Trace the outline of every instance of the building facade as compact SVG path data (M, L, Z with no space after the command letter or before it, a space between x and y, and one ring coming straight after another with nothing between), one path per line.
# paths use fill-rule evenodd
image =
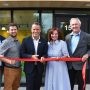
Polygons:
M90 33L90 1L88 0L74 0L76 1L70 0L72 1L66 0L48 0L24 0L17 0L19 1L13 0L0 0L0 34L6 37L9 35L7 34L6 33L8 23L13 22L17 23L19 28L18 40L19 39L22 43L22 39L27 36L30 35L30 27L33 22L37 21L41 24L42 28L42 34L45 38L47 33L47 32L49 28L53 27L57 27L62 29L64 33L65 37L70 31L71 33L70 25L69 27L69 22L70 18L75 17L76 17L80 18L81 22L82 22L81 27L82 30L88 33ZM89 79L89 76L88 77Z

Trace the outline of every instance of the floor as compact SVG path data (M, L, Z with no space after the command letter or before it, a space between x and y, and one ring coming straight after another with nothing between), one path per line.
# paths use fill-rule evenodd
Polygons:
M90 84L89 84L87 85L86 86L86 90L90 90ZM20 87L19 90L26 90L26 88L24 87ZM78 87L76 84L74 87L74 90L79 90L77 89ZM40 90L44 90L44 86L43 88L42 86ZM0 89L3 90L3 87Z

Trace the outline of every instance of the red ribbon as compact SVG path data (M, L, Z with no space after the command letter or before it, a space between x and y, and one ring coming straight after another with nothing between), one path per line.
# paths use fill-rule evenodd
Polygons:
M80 58L74 58L70 57L66 58L58 58L54 57L52 58L44 58L43 62L44 61L66 61L70 62L68 61L73 62L80 62L81 61L82 63L82 59ZM11 60L25 61L33 62L36 61L38 62L39 61L40 63L41 59L37 59L29 58L7 58ZM83 86L83 90L85 90L86 84L86 63L88 62L85 62L82 69L82 74L84 85Z
M71 62L78 62L83 60L80 58L75 58L69 57L65 58L67 57L63 58L56 57L53 57L49 58L44 58L43 62L44 61L71 61L69 62L73 61ZM32 62L37 61L38 62L39 61L40 63L41 59L28 58L12 58L8 57L10 58L6 57L5 58L12 60L23 61L27 61Z
M84 84L83 85L83 90L85 90L86 86L86 66L87 62L85 62L82 69L82 75Z

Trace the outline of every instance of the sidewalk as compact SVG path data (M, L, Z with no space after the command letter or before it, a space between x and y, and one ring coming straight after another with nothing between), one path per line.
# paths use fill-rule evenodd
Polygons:
M90 90L90 84L88 85L86 85L86 90ZM78 90L78 86L76 84L74 87L74 90ZM19 90L26 90L25 87L20 87ZM39 90L45 90L43 88L45 87L41 87L41 89Z
M87 85L86 86L86 90L90 90L90 84L89 84ZM78 90L78 86L76 84L74 87L74 90ZM26 88L24 87L20 87L19 90L26 90ZM43 88L45 87L41 87L41 89L39 90L45 90ZM3 90L3 88L0 89Z

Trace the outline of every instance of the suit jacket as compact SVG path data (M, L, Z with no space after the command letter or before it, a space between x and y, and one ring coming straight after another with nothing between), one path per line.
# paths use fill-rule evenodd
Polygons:
M0 35L0 38L1 44L2 42L5 38L4 37ZM2 66L4 66L4 63L2 61Z
M88 34L85 32L81 31L80 36L80 38L77 46L73 54L72 55L70 47L71 40L71 36L69 33L66 37L66 41L69 53L71 57L81 57L86 54L89 54L90 56L90 34ZM68 63L68 67L69 69L73 67L75 70L81 70L84 63L85 62L70 62L72 63ZM87 67L88 69L88 66Z
M1 43L5 38L4 37L0 35L0 37Z
M33 41L32 37L26 37L28 38L24 38L24 39L21 46L20 51L21 58L22 57L26 58L30 57L35 54L35 50ZM42 37L40 37L38 45L37 54L38 55L40 56L37 58L41 58L43 55L43 57L47 57L48 44L47 43ZM24 71L27 73L31 73L34 67L35 67L34 63L35 65L35 62L25 62L24 67ZM39 72L42 73L43 69L43 64L39 62L38 61L37 65Z

